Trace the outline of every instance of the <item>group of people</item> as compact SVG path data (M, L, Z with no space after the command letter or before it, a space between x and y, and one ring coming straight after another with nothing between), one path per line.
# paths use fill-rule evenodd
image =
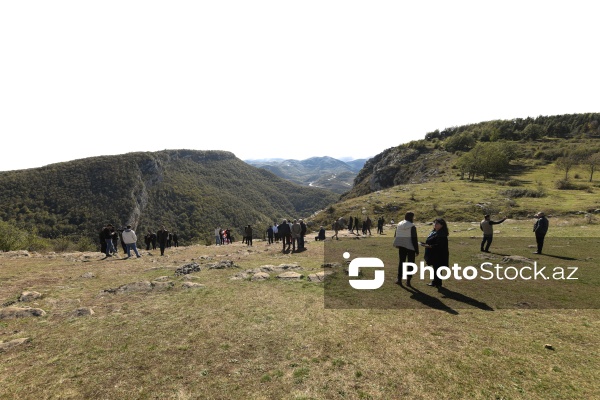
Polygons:
M222 229L219 227L217 227L214 232L215 239L216 243L216 245L220 245L229 244L233 243L233 236L231 235L231 231L228 227L228 229Z
M307 226L303 220L304 219L294 219L293 222L284 219L281 224L277 225L276 223L270 226L266 229L266 233L268 244L278 243L280 240L283 244L283 252L289 251L291 247L292 252L301 251L305 250L305 236L307 232Z
M178 247L178 236L177 232L170 233L164 226L161 228L162 232L162 236L165 236L166 231L166 238L164 237L160 238L164 241L165 248L172 247ZM158 232L154 233L150 229L145 236L144 240L146 247L146 251L151 249L155 250L157 245L161 241L158 236Z
M127 254L127 258L131 258L131 249L135 254L139 259L141 257L138 251L136 243L137 239L136 233L131 229L131 225L127 225L126 228L116 229L112 224L108 224L100 231L101 252L105 254L108 257L118 256L117 246L120 239L123 248L123 252Z
M371 234L372 221L368 215L365 221L361 221L358 217L354 217L350 216L348 221L348 231L352 234L355 230L358 235L360 231L364 235ZM383 234L383 229L385 224L385 220L383 216L382 216L377 219L377 234Z
M137 235L130 225L124 228L117 229L111 224L107 224L100 232L101 252L108 257L118 256L117 248L119 240L121 241L123 252L127 254L127 258L131 257L132 249L137 257L141 257L137 248ZM150 229L143 239L146 245L146 250L155 249L158 243L161 253L164 257L165 248L173 246L178 248L178 237L177 232L170 233L164 226L154 234Z
M443 281L438 277L437 270L443 266L449 266L449 252L448 241L449 231L446 221L442 218L436 218L433 223L433 229L429 234L424 242L419 242L416 227L414 223L414 213L407 212L403 221L397 224L393 245L399 249L399 264L396 284L402 284L403 266L404 262L415 263L416 258L419 254L419 246L424 248L424 261L434 269L434 279L428 285L440 288ZM483 233L483 237L480 247L481 252L488 252L493 239L493 225L504 223L506 218L496 221L491 220L490 215L486 214L480 224L480 228ZM539 212L535 215L536 219L533 230L536 236L537 250L533 254L542 254L544 239L548 231L549 223L543 212ZM411 275L407 275L406 285L411 286Z

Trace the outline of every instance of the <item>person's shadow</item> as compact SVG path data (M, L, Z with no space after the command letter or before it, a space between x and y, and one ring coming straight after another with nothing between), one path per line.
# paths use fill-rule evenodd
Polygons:
M439 299L435 297L429 295L417 289L412 286L405 286L400 282L400 286L405 290L411 293L411 299L418 301L428 307L439 310L447 312L454 315L458 315L459 313L444 303Z
M571 257L561 256L548 254L544 253L540 254L549 257L555 258L568 261L575 261L578 259Z
M438 288L438 292L442 294L446 298L461 302L480 309L487 311L494 311L494 309L485 303L480 301L473 298L457 292L455 292L445 287L442 286Z

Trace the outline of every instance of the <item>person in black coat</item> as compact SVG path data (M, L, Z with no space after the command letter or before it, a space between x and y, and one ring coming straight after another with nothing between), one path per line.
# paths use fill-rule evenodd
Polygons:
M438 269L443 266L448 266L449 262L449 258L448 239L449 233L446 221L441 218L437 218L434 222L434 228L427 238L425 243L420 243L425 249L424 258L427 264L433 267L434 271L434 279L427 285L438 287L442 287L442 281L438 276Z
M533 232L535 233L537 246L537 251L533 254L542 254L542 250L543 248L545 235L546 235L548 230L549 224L548 220L543 212L539 212L534 216L538 219L534 225Z
M164 256L164 251L168 241L169 237L169 233L166 229L164 225L163 225L159 231L157 231L157 235L156 233L158 243L160 248L161 256Z
M278 231L282 240L283 244L283 252L287 251L286 250L286 244L287 246L287 250L289 250L291 245L291 229L287 221L287 220L284 219L282 223L278 227Z

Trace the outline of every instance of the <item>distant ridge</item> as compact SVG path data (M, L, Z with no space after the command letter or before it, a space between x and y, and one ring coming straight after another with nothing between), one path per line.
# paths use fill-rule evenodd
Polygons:
M140 152L121 155L88 158L24 170L0 172L0 218L24 229L35 229L42 237L85 236L95 239L101 226L108 223L119 226L131 223L141 235L149 229L156 231L162 223L172 230L177 230L183 241L211 237L216 226L233 228L239 238L242 227L250 224L256 226L256 232L261 232L269 224L284 218L306 217L336 200L338 196L328 191L296 185L262 169L255 168L235 157L233 153L222 151L167 150L156 152Z
M244 160L248 163L259 168L265 169L282 178L302 185L321 188L329 190L333 192L341 194L350 190L357 173L361 170L367 159L355 160L346 162L330 157L324 157L312 157L304 160L284 159L260 160Z

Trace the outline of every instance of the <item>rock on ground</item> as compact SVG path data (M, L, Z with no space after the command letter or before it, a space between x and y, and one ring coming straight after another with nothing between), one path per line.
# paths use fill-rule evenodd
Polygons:
M38 308L24 307L23 308L19 307L7 307L0 310L0 319L9 319L29 317L35 316L37 317L46 315L46 312L43 310Z
M206 286L202 284L193 282L183 282L182 285L183 288L192 289L202 289L206 288Z
M21 302L27 302L42 298L42 294L38 292L34 291L23 291L19 298L20 303Z
M4 342L0 343L0 351L5 351L17 346L21 345L30 341L30 339L28 338L18 338L20 339L16 339L6 342Z
M79 307L81 308L77 308L73 313L73 316L77 317L90 316L94 315L95 313L92 308L88 307Z

